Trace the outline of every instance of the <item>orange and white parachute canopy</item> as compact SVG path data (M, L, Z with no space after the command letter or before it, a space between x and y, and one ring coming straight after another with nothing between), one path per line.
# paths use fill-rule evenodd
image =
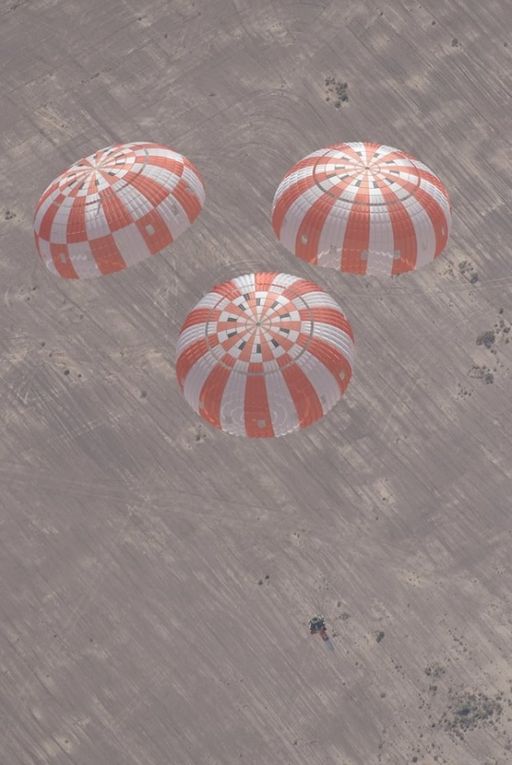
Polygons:
M309 263L356 274L376 274L395 275L422 267L438 256L446 245L451 224L450 202L446 188L436 175L425 165L404 152L385 145L358 142L339 144L313 152L291 168L278 187L273 200L272 225L278 239L290 252Z
M317 285L300 277L279 273L251 273L215 286L192 310L182 326L177 347L176 369L178 381L186 399L195 412L213 425L230 434L252 437L282 436L297 429L307 427L325 415L340 399L352 375L353 336L350 324L336 301Z
M41 196L35 212L34 227L36 246L48 269L55 274L67 279L90 278L119 271L163 250L193 223L203 207L205 192L199 172L187 158L165 146L145 141L107 147L77 162L52 182Z

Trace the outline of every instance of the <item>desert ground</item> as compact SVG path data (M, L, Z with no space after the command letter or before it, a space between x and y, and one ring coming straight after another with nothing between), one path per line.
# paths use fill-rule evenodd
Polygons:
M512 763L511 568L512 426L511 369L512 6L508 0L309 0L2 0L0 7L0 486L0 760L3 765L396 765L505 765ZM185 315L216 282L257 269L309 276L333 295L351 320L356 340L355 374L343 399L327 417L309 429L280 439L245 440L226 435L201 422L180 394L174 375L174 347ZM309 152L339 141L379 141L412 152L439 174L451 192L454 228L446 251L432 266L398 278L354 277L305 265L276 242L269 222L273 194L286 170ZM33 246L32 215L39 196L52 179L77 159L113 142L160 141L187 155L201 170L208 196L199 220L166 252L114 276L81 282L62 281L46 271ZM306 622L316 612L324 613L332 643L309 636ZM349 99L338 101L336 83Z

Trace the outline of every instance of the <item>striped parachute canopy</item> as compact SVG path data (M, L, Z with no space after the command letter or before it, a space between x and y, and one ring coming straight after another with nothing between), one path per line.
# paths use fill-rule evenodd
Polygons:
M425 165L404 152L388 146L362 142L336 145L313 152L291 168L277 188L272 206L272 225L278 239L290 252L309 263L355 274L372 274L395 275L422 267L438 256L446 246L451 223L450 203L446 188L436 175Z
M282 273L251 273L215 286L192 310L182 326L177 347L176 371L179 384L186 399L195 412L213 425L230 434L252 437L281 436L312 424L328 412L340 399L352 375L353 337L350 325L338 304L319 286L302 278Z
M52 182L41 197L35 211L34 224L35 242L40 255L51 272L65 279L81 279L110 274L123 269L165 249L193 223L204 205L205 191L198 171L188 159L169 148L155 143L137 142L107 147L77 162Z

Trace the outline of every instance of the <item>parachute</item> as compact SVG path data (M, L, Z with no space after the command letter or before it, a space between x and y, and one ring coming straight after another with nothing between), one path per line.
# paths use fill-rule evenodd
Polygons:
M251 273L217 285L199 301L186 318L179 335L176 353L176 373L180 388L193 410L212 425L230 434L249 437L277 437L308 426L320 419L339 401L351 378L353 357L353 334L349 323L338 304L320 287L304 278L282 273Z
M205 192L199 172L187 158L167 147L156 143L137 142L107 147L77 162L53 181L41 196L35 211L34 228L36 247L46 266L52 273L66 279L84 279L117 272L165 249L193 223L203 207Z
M277 238L290 252L308 263L355 274L375 274L396 275L422 267L441 254L447 243L451 224L451 214L448 192L438 177L425 165L404 152L385 145L359 142L334 145L311 153L290 169L277 188L272 205L272 225Z

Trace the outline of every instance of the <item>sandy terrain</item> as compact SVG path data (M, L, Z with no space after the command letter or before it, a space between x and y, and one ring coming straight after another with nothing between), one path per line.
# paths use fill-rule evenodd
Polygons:
M0 7L0 421L0 760L3 765L396 765L505 765L512 762L511 574L512 484L511 322L512 6L508 0L395 0L379 4L378 0L2 0ZM174 347L184 315L219 280L262 268L310 276L335 296L355 327L358 363L346 396L329 417L304 433L264 442L238 440L201 425L180 395L174 378ZM446 255L425 271L391 280L364 279L308 268L274 242L269 213L275 188L288 167L316 147L349 140L377 140L412 152L438 172L452 193L455 226ZM204 175L208 202L200 218L168 253L113 277L81 283L63 282L48 274L36 256L31 231L32 211L44 187L72 161L110 143L143 139L167 143L191 158ZM334 650L307 634L307 620L318 610L326 615ZM337 108L324 80L346 81L348 99Z

